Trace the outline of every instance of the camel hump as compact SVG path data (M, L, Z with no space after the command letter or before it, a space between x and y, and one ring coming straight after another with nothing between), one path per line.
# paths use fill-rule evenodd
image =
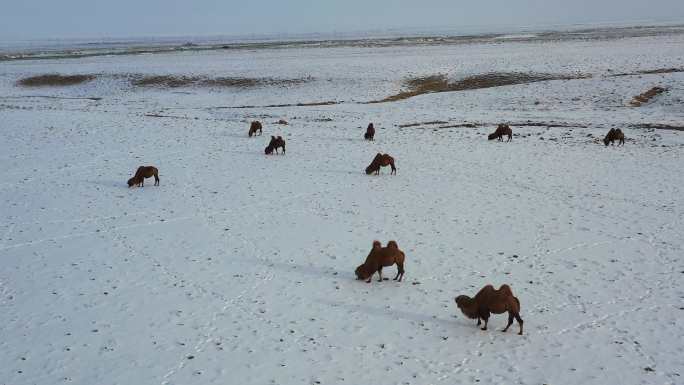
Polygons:
M396 242L397 241L391 240L387 243L387 248L389 248L398 249L398 246Z
M499 288L499 292L503 293L501 294L506 294L512 296L512 291L509 285L505 284L504 284Z
M399 250L398 249L397 257L398 258L396 258L399 263L403 264L405 259L405 255L403 251Z
M372 243L372 247L374 248L378 248L382 247L381 242L377 240L374 240Z

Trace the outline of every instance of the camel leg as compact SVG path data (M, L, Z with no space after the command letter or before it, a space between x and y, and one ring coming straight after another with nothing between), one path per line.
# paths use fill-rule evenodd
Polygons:
M519 324L520 329L518 335L522 335L523 333L523 321L517 312L516 314L515 312L514 316L517 321Z
M477 326L480 326L481 324L481 319L479 316L477 319Z
M514 316L512 312L510 310L508 313L508 321L507 326L501 331L503 332L507 332L508 328L512 325Z
M487 330L488 320L490 313L488 310L482 310L481 308L480 312L480 316L484 321L484 327L481 328L482 331Z
M382 266L381 266L378 268L379 280L377 281L382 282L383 278L382 280Z
M282 154L285 155L285 146L283 146L282 149Z
M155 180L155 184L153 185L158 186L159 184L159 179L158 174L155 173L154 176Z
M401 282L402 278L403 278L404 272L403 264L397 263L397 274L394 279L395 280L396 280L399 282Z

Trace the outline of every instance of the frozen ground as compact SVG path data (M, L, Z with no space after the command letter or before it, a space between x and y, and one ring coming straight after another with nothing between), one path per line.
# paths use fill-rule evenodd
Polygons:
M684 34L667 36L606 40L367 48L274 49L4 62L0 68L0 384L472 384L684 384L684 265L682 261L684 206L684 131L629 128L641 123L681 125L684 120L684 73L613 77L609 74L684 66ZM511 71L592 74L593 78L420 96L395 103L359 104L398 92L405 77L446 73L453 78L493 71ZM458 312L452 299L459 294L473 294L486 283L509 283L521 302L526 335L500 332L507 317L494 316L486 333ZM312 77L313 81L300 86L241 89L164 89L132 87L121 74L165 74L295 78ZM373 239L396 239L407 256L405 282L366 283L354 280L353 271L366 255ZM98 73L96 81L73 87L26 89L14 85L22 76L49 73ZM142 163L159 166L161 186L128 189L124 183ZM398 175L365 176L363 170L377 151L389 152L397 159ZM627 108L630 98L658 84L671 90L641 108ZM516 135L511 143L487 142L486 135L500 121L511 121ZM595 141L613 126L623 128L629 141L623 148L605 147ZM272 133L288 140L286 156L263 156L263 148ZM328 106L235 109L222 107L329 101L345 102ZM263 120L264 137L247 138L248 121ZM375 143L362 141L363 129L371 120L377 127ZM483 124L476 128L438 128L465 122ZM567 126L546 128L548 121ZM289 126L273 124L283 117ZM542 126L520 126L529 120Z

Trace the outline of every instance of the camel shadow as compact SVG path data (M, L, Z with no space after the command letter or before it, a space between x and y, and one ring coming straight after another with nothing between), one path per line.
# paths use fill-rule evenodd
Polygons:
M282 272L289 273L293 272L319 278L325 277L338 278L345 278L354 279L352 272L344 272L331 267L322 267L314 265L303 265L295 263L290 263L273 261L260 258L251 259L251 263L257 263Z
M337 301L318 299L316 301L322 304L334 307L346 309L350 312L360 312L377 317L396 319L402 319L418 323L431 323L439 325L446 328L454 326L454 321L441 318L435 315L432 316L398 309L394 308L390 310L377 308L363 304L349 304Z
M127 186L126 180L129 178L123 178L125 179L113 181L115 180L85 180L85 182L91 184L111 188L124 189L128 189L128 184Z

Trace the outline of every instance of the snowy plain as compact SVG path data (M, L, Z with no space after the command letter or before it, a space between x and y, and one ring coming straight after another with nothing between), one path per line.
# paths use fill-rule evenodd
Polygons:
M674 33L653 37L519 42L502 39L488 43L422 46L301 48L193 52L0 62L0 384L493 384L684 384L684 238L684 131L638 128L638 123L680 125L684 122L684 72L614 77L610 75L684 66L684 34ZM454 79L494 71L590 74L590 78L421 95L397 102L365 104L400 91L405 78L443 73ZM500 333L507 316L494 314L488 331L480 331L455 308L454 297L490 285L509 284L521 302L526 334ZM125 74L227 76L310 79L303 84L246 88L168 87L132 87ZM405 281L363 282L354 279L353 269L364 260L373 240L396 240L407 256ZM97 74L96 80L76 86L27 88L15 84L22 77L47 73ZM363 171L376 152L387 152L397 159L398 175L367 176ZM125 183L139 165L157 165L161 184L129 189ZM631 97L659 84L670 90L638 109L627 106ZM509 144L485 139L499 122L510 122L516 135ZM598 141L610 127L622 128L628 140L624 147L604 146ZM270 135L282 135L288 143L286 156L262 154ZM247 138L248 123L256 118L264 123L264 136ZM336 101L323 106L230 108ZM365 142L362 135L368 122L376 124L376 141ZM477 127L444 127L473 122Z

